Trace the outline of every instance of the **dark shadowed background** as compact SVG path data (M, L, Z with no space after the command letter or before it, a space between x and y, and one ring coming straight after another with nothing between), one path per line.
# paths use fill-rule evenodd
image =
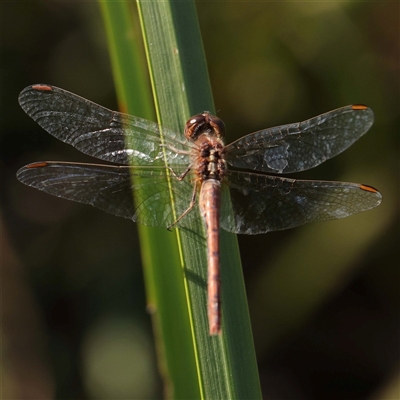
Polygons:
M375 111L375 123L369 132L344 153L314 169L295 175L299 178L341 180L369 184L383 192L383 204L376 209L343 220L313 224L288 231L239 238L264 398L274 400L399 399L399 138L399 2L197 2L197 6L216 107L227 128L227 142L258 129L302 120L351 103L365 103ZM48 135L22 111L17 102L19 92L28 84L45 83L56 85L115 110L117 106L100 11L96 2L1 2L1 170L2 362L2 391L4 399L127 399L162 398L163 388L157 369L150 318L147 314L140 255L135 224L86 206L58 199L20 184L15 177L17 169L29 162L47 160L94 161Z

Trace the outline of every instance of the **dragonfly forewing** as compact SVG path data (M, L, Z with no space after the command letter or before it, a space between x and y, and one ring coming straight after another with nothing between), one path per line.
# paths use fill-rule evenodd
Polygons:
M371 109L362 105L351 105L337 109L302 122L284 125L255 132L245 136L225 147L225 159L231 166L273 173L289 173L306 170L314 167L342 152L363 135L373 125L374 117Z
M165 165L165 160L170 165L180 165L189 163L189 156L185 153L191 146L179 138L177 134L164 127L161 132L158 124L141 118L113 111L67 91L53 86L39 84L27 87L20 93L19 102L25 112L49 133L58 139L73 146L84 153L102 160L127 165L127 164L143 166L158 165Z

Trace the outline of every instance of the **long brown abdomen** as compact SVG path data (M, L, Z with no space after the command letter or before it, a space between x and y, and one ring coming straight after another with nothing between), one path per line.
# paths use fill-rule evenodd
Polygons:
M220 181L213 179L207 179L202 184L200 195L200 208L205 224L206 228L208 255L208 315L210 335L216 335L220 333L221 329L221 307L220 284L220 254L219 233L220 221L219 223L221 198L221 185Z

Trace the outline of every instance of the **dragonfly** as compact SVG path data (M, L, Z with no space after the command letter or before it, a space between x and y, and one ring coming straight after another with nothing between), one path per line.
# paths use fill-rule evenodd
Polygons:
M291 228L310 222L337 219L377 207L383 198L377 189L365 184L316 180L291 179L280 175L310 169L341 153L368 131L374 120L373 110L364 105L349 105L298 123L293 123L261 130L242 137L228 145L224 144L225 126L222 120L206 111L188 119L184 128L184 135L153 122L134 116L110 110L65 90L46 84L36 84L27 87L19 94L19 102L23 110L50 134L84 153L112 164L95 164L49 161L34 162L18 170L17 177L22 183L59 197L91 205L108 212L150 226L189 229L192 223L202 217L206 229L208 272L208 315L210 336L221 334L221 300L219 232L221 228L233 233L253 235Z

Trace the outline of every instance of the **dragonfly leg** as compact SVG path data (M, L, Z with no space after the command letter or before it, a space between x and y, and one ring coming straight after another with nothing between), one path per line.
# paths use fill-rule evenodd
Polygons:
M170 230L184 217L192 210L196 203L197 191L197 183L196 183L193 188L192 196L191 199L190 203L188 207L172 224L167 227L168 230Z
M172 174L178 181L182 181L186 176L189 172L191 170L192 164L190 164L184 172L179 175L177 175L173 168L169 167L168 168L169 170Z
M167 144L160 144L160 147L165 147L174 152L178 154L185 154L189 155L193 153L189 150L184 150L178 149L171 145Z

